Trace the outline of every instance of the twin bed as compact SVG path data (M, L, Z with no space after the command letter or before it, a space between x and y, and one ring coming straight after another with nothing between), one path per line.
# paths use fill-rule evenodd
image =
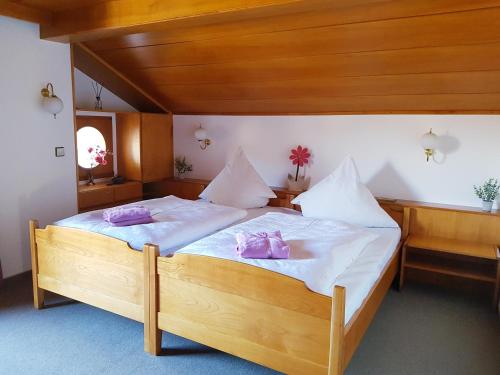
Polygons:
M171 196L141 203L150 207L156 223L122 228L114 228L103 224L100 211L78 215L41 229L35 220L30 223L35 308L43 307L45 290L54 292L144 323L145 351L157 355L161 349L161 331L167 331L286 373L301 374L342 374L354 352L397 272L401 245L401 230L397 228L361 228L336 221L305 218L295 211L283 208L266 208L245 210L220 206L200 201L188 201ZM291 258L284 260L241 259L236 255L234 235L239 231L257 232L279 230L291 248Z

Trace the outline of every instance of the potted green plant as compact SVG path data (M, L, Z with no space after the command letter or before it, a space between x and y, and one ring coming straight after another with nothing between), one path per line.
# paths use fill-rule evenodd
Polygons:
M186 173L191 172L193 171L193 167L192 164L188 163L185 156L179 156L175 158L175 168L177 172L177 177L182 179Z
M500 186L497 179L490 178L486 181L480 186L474 185L474 189L475 193L482 201L482 207L483 211L490 212L492 209L493 203L498 196L499 192Z

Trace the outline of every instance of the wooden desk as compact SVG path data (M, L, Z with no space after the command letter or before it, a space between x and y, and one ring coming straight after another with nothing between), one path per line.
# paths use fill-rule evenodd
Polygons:
M78 188L78 198L79 212L82 212L124 204L142 200L142 183L137 181L128 181L122 184L112 185L108 185L105 183L98 183L95 185L80 185Z

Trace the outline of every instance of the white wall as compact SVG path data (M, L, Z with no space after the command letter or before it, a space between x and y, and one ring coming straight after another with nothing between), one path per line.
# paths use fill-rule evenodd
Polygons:
M92 88L92 84L93 80L82 72L75 68L74 76L75 82L75 99L77 108L83 110L95 110L95 94ZM104 87L101 93L101 98L103 105L103 110L113 112L135 112L136 109L111 92Z
M295 172L288 159L290 149L300 144L312 149L313 163L307 173L314 183L331 172L347 154L352 155L356 161L362 178L375 195L389 197L460 205L481 206L473 194L472 185L480 183L488 177L500 177L500 116L426 116L394 115L390 116L373 115L369 116L268 116L174 116L174 155L185 155L193 164L194 170L191 176L197 178L213 178L223 166L226 158L238 145L242 145L248 156L268 184L276 186L286 186L286 174ZM445 156L442 152L435 156L440 163L427 162L419 143L420 136L431 128L442 137ZM206 151L201 151L193 136L194 130L200 123L206 128L213 142Z
M0 256L5 277L31 269L28 230L28 218L38 218L42 226L58 219L74 214L77 210L76 198L75 161L71 83L70 50L68 45L43 41L39 39L38 26L4 17L0 17L0 137L2 160L0 171ZM63 100L65 108L55 119L48 113L43 111L40 106L41 99L40 90L49 81L54 84L56 94ZM65 146L66 157L56 158L54 152L55 146Z

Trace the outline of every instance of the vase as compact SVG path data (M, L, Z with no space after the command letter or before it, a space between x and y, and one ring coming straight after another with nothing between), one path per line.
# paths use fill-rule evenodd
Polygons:
M299 176L296 182L295 178L291 176L289 176L287 180L288 185L288 189L291 191L302 191L306 190L309 184L310 180L310 178L305 178L305 176Z
M92 168L90 168L88 172L88 180L86 184L87 185L95 185L93 173L92 175Z
M482 210L486 212L491 212L492 210L493 202L491 201L482 201Z

